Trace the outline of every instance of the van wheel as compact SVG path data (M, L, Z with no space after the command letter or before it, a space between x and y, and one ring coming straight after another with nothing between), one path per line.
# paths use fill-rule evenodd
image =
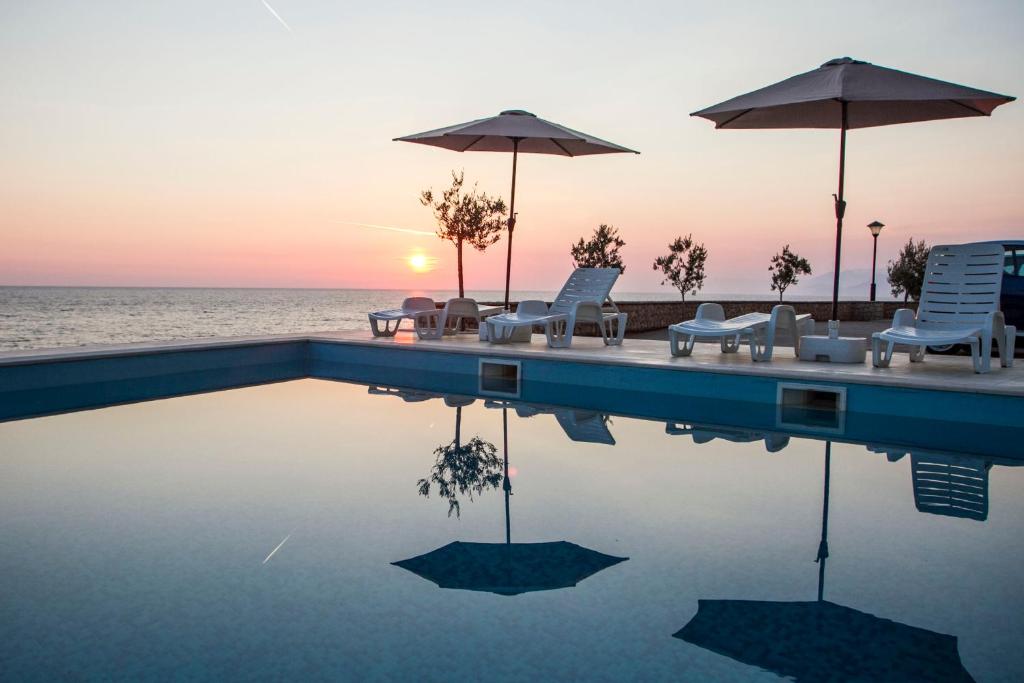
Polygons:
M951 345L928 346L927 348L930 353L937 354L949 354L957 352L957 345L949 344Z

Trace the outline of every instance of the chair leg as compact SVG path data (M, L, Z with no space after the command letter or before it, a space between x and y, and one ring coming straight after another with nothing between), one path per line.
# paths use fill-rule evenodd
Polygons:
M909 356L911 362L923 362L926 351L926 346L919 346L917 347L912 347Z
M1016 339L1016 326L1005 326L1005 331L1003 335L1002 341L999 345L1000 364L1003 368L1012 368L1015 351Z
M741 344L740 334L737 334L733 336L723 336L720 341L720 346L722 353L737 353Z
M991 368L992 337L991 333L983 333L980 342L976 339L971 342L972 359L975 373L981 374L988 373Z
M685 357L691 355L696 341L696 337L692 335L683 335L677 331L670 329L670 352L673 357ZM683 336L685 337L684 343L680 346L679 340Z
M545 333L549 347L554 348L568 348L571 344L573 333L573 325L571 320L554 320L545 322Z
M773 353L774 341L774 334L768 331L755 329L750 336L750 345L752 360L756 362L762 362L771 361Z
M444 334L444 330L447 320L441 311L434 313L426 313L415 316L414 321L414 328L418 338L425 340L441 339Z
M885 342L886 346L884 352L882 349L883 340L878 338L872 337L872 362L874 367L879 368L889 368L894 353L895 343L891 341Z
M371 330L374 337L393 337L397 333L401 320L394 321L390 320L380 321L374 318L370 317L369 320L371 326ZM383 330L379 327L380 322L384 322L384 326ZM395 323L393 329L391 326L392 322Z
M614 317L606 319L602 319L601 327L605 345L621 345L625 335L627 314L621 313Z

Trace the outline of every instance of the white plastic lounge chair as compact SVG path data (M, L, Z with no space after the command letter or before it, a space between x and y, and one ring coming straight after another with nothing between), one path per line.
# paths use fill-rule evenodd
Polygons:
M717 438L735 443L752 443L763 439L766 451L772 453L783 450L790 442L789 435L770 432L761 432L695 425L688 426L670 422L666 424L666 434L673 435L691 435L694 443L699 444L707 443Z
M419 338L424 339L440 339L447 335L456 335L463 327L463 322L467 320L474 320L479 328L483 317L501 312L499 307L481 308L475 300L470 298L454 298L448 300L442 309L432 309L417 313L414 317L414 328Z
M991 366L992 341L996 341L1002 367L1011 367L1016 339L1016 327L1006 324L999 307L1003 272L1004 248L997 244L974 243L970 244L934 246L929 255L917 314L911 309L896 310L891 329L872 334L872 358L874 367L887 368L893 356L895 344L911 345L910 359L913 363L923 361L926 347L969 343L975 373L988 373Z
M403 301L401 308L381 311L368 314L372 332L375 337L390 337L396 334L403 318L413 320L418 313L433 311L437 310L435 302L431 299L426 297L410 297ZM383 322L383 329L379 326Z
M792 306L779 304L773 307L771 314L761 313L749 313L726 320L722 305L715 303L702 303L697 310L696 317L692 320L669 326L671 355L677 357L690 355L697 341L719 341L723 353L735 353L744 342L750 345L751 356L754 361L771 361L777 333L781 331L788 331L793 339L795 355L799 353L800 330L813 325L813 319L807 314L796 315Z
M596 323L600 329L605 345L621 345L625 333L627 314L619 312L609 295L621 271L616 268L578 268L571 274L549 309L544 302L532 300L521 302L514 313L505 313L489 317L485 321L488 340L494 343L508 343L523 338L516 332L536 326L544 326L548 345L554 348L565 348L571 345L575 324L579 322ZM606 300L610 306L610 311L602 310Z

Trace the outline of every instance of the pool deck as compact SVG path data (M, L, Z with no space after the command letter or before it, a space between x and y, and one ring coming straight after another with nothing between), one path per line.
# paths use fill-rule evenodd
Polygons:
M310 342L332 345L411 350L503 358L562 361L620 367L641 367L675 371L772 378L790 381L835 382L938 391L1024 397L1024 362L1019 358L1011 368L1001 368L997 358L993 358L991 372L983 375L974 374L969 357L929 355L923 363L910 363L906 353L897 353L888 369L873 368L870 361L870 348L867 362L855 365L803 362L795 359L791 347L777 347L772 362L754 363L745 348L734 354L721 354L717 344L698 344L690 357L672 358L665 341L628 339L620 346L605 346L599 338L576 337L570 349L551 349L545 344L543 335L534 335L531 343L497 345L479 341L475 335L465 334L438 340L420 340L410 331L403 331L393 338L375 338L369 332L353 331L203 339L0 352L0 369L22 366L200 351L225 350L246 347L306 344Z

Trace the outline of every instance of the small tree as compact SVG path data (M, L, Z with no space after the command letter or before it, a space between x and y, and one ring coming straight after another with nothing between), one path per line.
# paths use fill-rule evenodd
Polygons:
M787 244L781 253L778 253L772 257L769 269L771 273L771 291L779 291L779 301L782 302L784 291L791 286L798 284L799 275L811 275L811 265L807 260L792 252Z
M458 518L461 510L458 495L465 495L472 501L474 492L479 495L488 489L496 489L504 480L502 469L503 460L497 456L496 446L474 435L465 445L461 441L461 407L456 407L455 437L450 443L439 446L434 452L436 460L428 478L419 479L417 486L419 494L429 498L432 485L436 485L438 495L447 500L449 505L448 516L454 512Z
M571 254L575 267L617 268L624 273L625 268L618 250L626 244L619 236L616 228L606 224L601 224L594 232L593 236L588 242L581 237L577 243L571 246Z
M893 295L898 297L902 293L904 302L911 298L915 301L919 299L923 284L930 249L923 240L915 243L912 236L901 250L895 261L889 261L887 268L888 280Z
M708 253L706 248L703 244L697 245L692 238L692 233L685 238L677 237L669 246L669 254L657 258L652 265L653 270L660 270L664 277L661 284L670 284L679 290L684 303L687 292L695 295L703 287L705 279L705 265Z
M464 297L463 246L466 242L481 252L498 240L505 225L504 217L507 210L504 202L500 197L492 198L485 193L478 192L476 184L470 189L463 193L464 173L452 171L452 185L437 199L430 189L423 191L420 198L422 204L432 209L438 225L437 236L453 243L457 250L457 267L459 296Z

